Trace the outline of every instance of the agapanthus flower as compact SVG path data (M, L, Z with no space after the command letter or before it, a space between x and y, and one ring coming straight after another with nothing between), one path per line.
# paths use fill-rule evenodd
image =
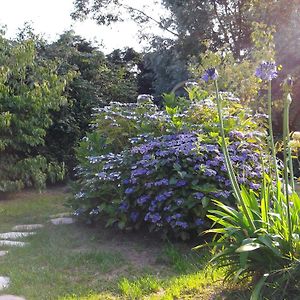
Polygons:
M214 68L210 68L206 70L202 77L202 79L206 82L208 82L210 80L216 80L218 77L218 73L216 69Z
M275 63L276 62L271 62L263 61L257 68L255 72L255 76L256 76L262 80L269 81L270 81L278 76L277 67Z

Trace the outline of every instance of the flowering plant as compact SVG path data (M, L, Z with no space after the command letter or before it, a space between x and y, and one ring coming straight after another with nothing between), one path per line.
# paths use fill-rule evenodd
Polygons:
M286 98L284 108L284 127L283 146L284 166L281 182L272 133L271 92L271 80L277 76L275 63L262 62L255 75L268 82L268 99L269 129L270 135L269 144L273 165L268 169L263 169L260 194L251 189L239 184L232 161L232 157L229 152L225 134L223 121L222 100L218 91L217 81L215 78L216 96L220 125L220 133L222 137L222 148L237 204L237 208L223 204L219 201L215 201L218 209L211 210L208 216L214 223L214 227L206 232L216 234L213 244L216 254L212 260L218 267L226 266L226 279L232 281L252 278L253 290L251 297L252 300L260 299L268 293L272 295L272 299L286 299L287 295L298 295L300 287L298 283L300 278L299 266L300 248L300 199L295 190L293 172L291 161L291 152L289 146L289 137L288 114L291 97L289 93Z

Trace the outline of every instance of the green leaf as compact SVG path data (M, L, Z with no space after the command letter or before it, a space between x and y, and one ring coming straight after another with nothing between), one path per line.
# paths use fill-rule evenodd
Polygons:
M243 245L236 249L237 254L238 253L245 252L253 251L258 249L262 247L262 245L258 243L249 243L244 245Z
M265 274L258 282L255 286L250 298L250 300L260 300L261 298L261 291L269 275L270 274Z

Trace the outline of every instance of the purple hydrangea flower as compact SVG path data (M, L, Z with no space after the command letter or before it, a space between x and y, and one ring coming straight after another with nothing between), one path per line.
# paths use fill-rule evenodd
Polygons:
M176 221L175 224L175 225L180 227L184 229L186 229L188 226L189 225L185 222L180 221Z
M184 180L178 180L176 184L177 187L182 187L186 185L188 183Z
M195 220L195 225L198 226L203 226L205 223L203 219L198 218L198 219Z
M215 170L207 168L204 172L204 175L210 177L216 176L217 174L217 172Z
M200 192L195 193L193 194L194 198L199 199L197 200L201 200L204 196L204 194Z
M142 205L147 202L150 198L150 196L146 195L144 195L142 196L137 199L137 203L140 205Z
M216 80L218 77L218 73L216 69L214 68L210 68L206 70L202 77L202 79L206 82L208 82L210 80Z
M184 200L183 202L183 199L179 198L180 199L176 199L176 203L179 207L182 203L183 205Z
M158 186L167 185L169 184L169 180L166 178L164 178L158 181L154 182L154 186Z
M131 194L134 192L134 188L127 188L125 191L125 193L126 195Z
M136 222L139 216L139 213L137 212L131 212L130 217L130 219L134 222Z
M121 202L120 206L119 207L120 211L123 211L124 212L128 210L129 206L127 202Z
M251 189L256 190L258 190L260 188L260 184L253 183L249 183L251 184L249 185Z
M130 179L124 179L123 182L123 184L128 185L130 183Z
M257 68L255 72L255 76L256 76L262 80L269 81L270 81L278 76L277 67L275 63L276 62L271 62L263 61Z
M205 222L203 221L205 220L199 218L195 220L195 225L198 226L203 226Z

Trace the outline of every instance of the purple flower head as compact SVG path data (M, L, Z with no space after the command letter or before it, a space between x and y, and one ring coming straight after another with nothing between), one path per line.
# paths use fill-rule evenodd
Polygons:
M276 62L271 62L263 61L257 68L255 72L255 76L261 79L261 80L270 81L278 76L277 67L275 63Z
M124 179L123 182L123 184L128 185L130 183L130 179Z
M176 184L177 187L182 187L186 185L188 183L184 180L178 180Z
M144 195L142 196L137 199L137 203L140 205L142 205L150 199L150 196L146 195Z
M250 188L254 190L258 190L260 188L260 184L252 183L250 183Z
M210 177L216 176L217 174L218 173L214 170L208 168L204 171L204 175Z
M134 192L134 188L127 188L125 191L125 193L126 195L131 194Z
M216 80L218 77L219 76L217 70L214 68L210 68L206 70L202 77L202 79L206 82L208 82L210 80Z
M183 204L184 200L181 198L177 199L176 200L176 204L179 206Z
M188 224L185 222L180 221L176 221L175 224L175 225L184 229L188 228Z
M203 226L205 223L203 219L198 218L198 219L195 220L195 225L198 226Z
M158 186L167 185L169 184L169 180L166 178L164 178L158 181L154 182L154 186Z
M136 222L138 218L139 214L138 212L132 212L131 211L130 218L133 222Z
M144 219L146 221L151 221L152 223L156 223L161 220L161 216L157 213L153 214L149 213L147 213Z
M194 198L199 199L197 200L201 200L204 196L204 194L200 192L195 193L193 194Z
M120 211L124 211L123 212L128 210L129 206L127 202L121 202L119 207Z

